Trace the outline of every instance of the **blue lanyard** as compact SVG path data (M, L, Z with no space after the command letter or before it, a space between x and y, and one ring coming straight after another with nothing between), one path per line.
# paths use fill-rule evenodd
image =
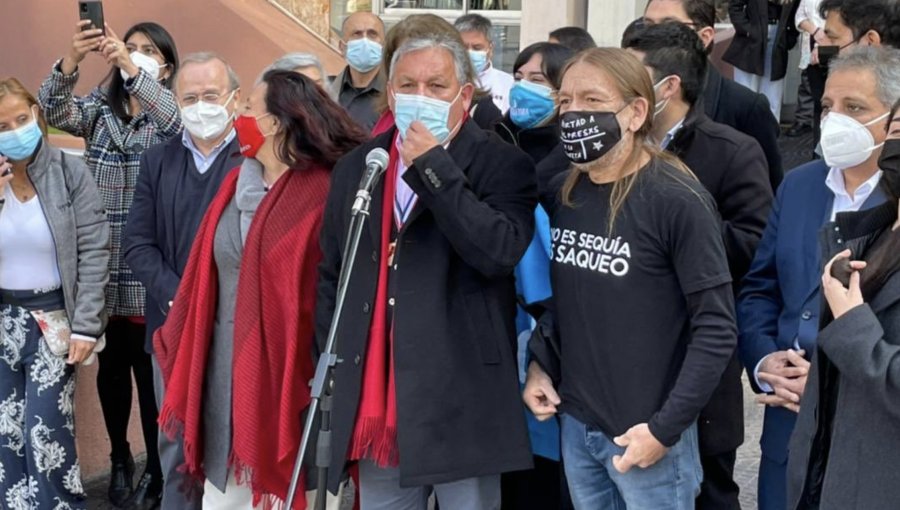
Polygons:
M413 192L407 200L405 205L402 205L399 201L397 196L395 193L394 202L395 212L397 221L400 227L406 221L410 213L416 198L416 196Z

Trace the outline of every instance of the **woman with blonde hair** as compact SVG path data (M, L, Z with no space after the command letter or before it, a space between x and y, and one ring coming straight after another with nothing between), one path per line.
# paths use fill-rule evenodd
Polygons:
M0 361L0 478L0 507L12 509L85 509L74 431L75 364L93 361L93 352L102 349L102 336L106 325L104 288L108 280L109 229L98 190L83 161L47 144L45 121L35 98L14 78L0 80Z
M576 509L619 508L693 509L702 477L695 421L719 381L736 345L731 279L713 200L681 162L649 144L655 98L650 76L638 60L621 49L598 48L579 53L565 68L559 92L560 140L572 167L568 174L557 175L541 193L543 205L550 217L552 249L551 280L556 313L543 316L540 332L556 331L559 335L535 334L529 347L533 356L524 392L525 402L540 420L560 412L562 451L570 490Z

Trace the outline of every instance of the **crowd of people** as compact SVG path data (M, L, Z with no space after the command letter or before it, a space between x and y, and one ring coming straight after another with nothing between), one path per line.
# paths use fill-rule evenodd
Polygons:
M115 507L131 509L264 509L284 507L311 397L310 383L340 303L327 480L304 468L294 509L310 508L318 497L332 510L352 498L361 510L634 509L740 509L735 459L744 438L743 377L766 410L761 442L758 506L761 510L892 509L900 497L900 351L900 6L897 0L732 0L729 8L736 36L724 58L736 67L733 81L711 66L716 14L712 0L649 0L643 16L624 29L620 48L598 48L586 30L564 26L520 51L509 74L495 67L491 21L474 13L450 23L432 14L410 15L389 29L370 11L345 17L339 44L347 66L331 78L313 53L288 53L243 82L223 57L211 51L179 56L174 37L156 22L138 23L123 34L83 21L35 95L14 78L0 79L0 360L0 507L18 510L86 508L75 442L75 372L78 365L98 362L97 390L111 447L108 498ZM787 51L801 34L803 72L819 158L797 168L783 168L777 142ZM348 242L352 211L371 150L389 154L358 243ZM134 377L148 461L138 479L127 435ZM84 58L103 59L110 71L88 95L74 95ZM86 139L83 159L50 145L48 127ZM347 260L354 260L346 293L337 290Z

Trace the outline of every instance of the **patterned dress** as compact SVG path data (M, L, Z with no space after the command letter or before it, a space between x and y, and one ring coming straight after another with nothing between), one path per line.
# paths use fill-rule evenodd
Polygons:
M145 290L126 265L122 251L122 237L133 197L143 151L180 133L182 125L175 97L171 91L141 70L136 77L125 81L125 89L140 102L141 112L127 123L118 118L108 104L105 89L100 86L84 97L74 97L73 90L79 78L78 70L71 75L65 75L60 71L59 60L41 87L38 98L48 123L54 127L86 140L85 160L98 186L110 222L110 279L106 291L107 310L112 317L135 317L144 315Z

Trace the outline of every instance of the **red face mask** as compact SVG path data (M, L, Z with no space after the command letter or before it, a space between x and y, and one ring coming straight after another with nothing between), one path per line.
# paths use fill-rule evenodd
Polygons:
M241 115L234 122L234 126L240 146L240 151L243 156L250 158L255 158L259 150L264 143L266 137L261 131L258 124L258 118L253 116ZM271 115L267 113L259 118Z

